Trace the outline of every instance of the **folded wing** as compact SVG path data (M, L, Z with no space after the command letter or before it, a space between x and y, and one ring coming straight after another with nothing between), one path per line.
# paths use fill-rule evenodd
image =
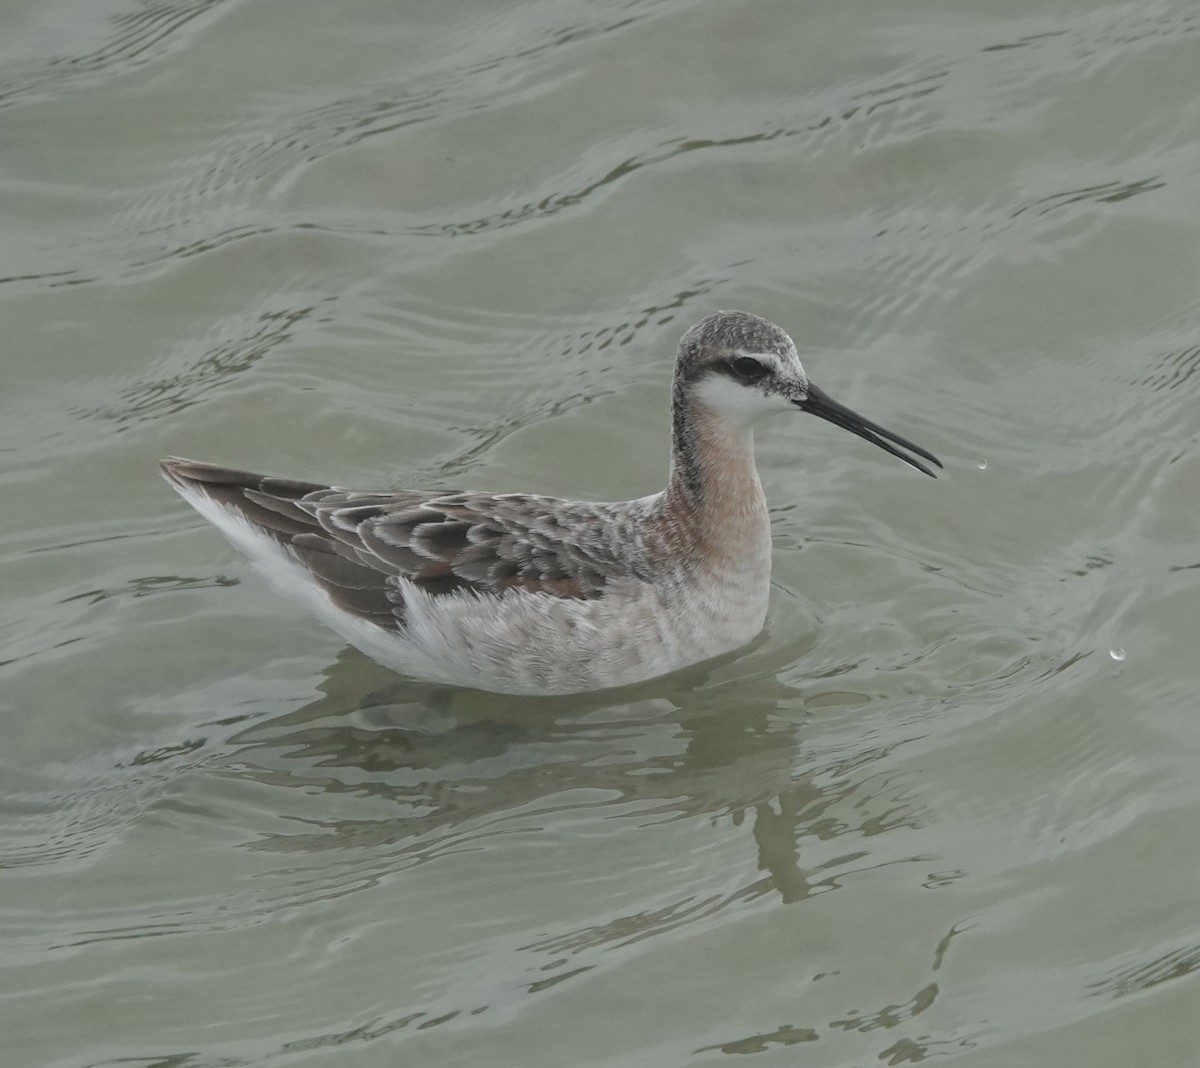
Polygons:
M284 548L338 606L387 630L403 629L406 612L403 578L432 597L460 594L487 596L517 590L563 598L588 599L602 597L612 566L594 547L581 546L580 530L587 531L588 517L579 515L568 539L560 526L563 504L556 499L525 495L493 496L468 492L357 492L258 474L172 457L161 462L165 477L187 498L202 494Z

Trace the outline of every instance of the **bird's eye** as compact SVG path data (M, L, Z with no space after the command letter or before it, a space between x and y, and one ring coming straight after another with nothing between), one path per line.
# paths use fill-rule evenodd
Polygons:
M742 356L733 359L730 364L733 371L738 377L746 381L751 381L761 378L767 373L767 368L759 361L751 357Z

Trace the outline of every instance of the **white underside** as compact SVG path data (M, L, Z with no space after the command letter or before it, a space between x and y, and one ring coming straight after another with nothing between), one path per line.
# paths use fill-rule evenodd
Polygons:
M770 555L752 552L737 573L697 581L696 576L671 575L655 585L628 578L608 582L603 598L579 600L513 590L500 595L449 594L433 598L407 581L399 580L406 606L404 627L398 632L384 630L336 606L294 556L239 515L202 494L174 486L184 499L240 549L281 591L307 605L319 619L354 646L391 669L423 679L498 692L534 695L567 694L625 685L653 678L738 648L759 633L765 621Z

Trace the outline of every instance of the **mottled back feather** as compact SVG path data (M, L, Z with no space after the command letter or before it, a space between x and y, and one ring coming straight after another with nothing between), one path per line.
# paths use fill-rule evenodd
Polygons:
M600 598L618 558L602 537L595 545L580 546L577 525L571 542L563 538L558 513L572 507L559 499L526 495L495 496L468 492L356 492L173 458L162 462L166 476L188 492L199 492L238 515L285 548L300 562L336 605L383 628L398 631L405 623L404 595L398 579L402 577L433 598L456 593L496 595L513 589L571 599ZM582 527L613 532L597 512L591 525L587 509L604 507L579 505Z

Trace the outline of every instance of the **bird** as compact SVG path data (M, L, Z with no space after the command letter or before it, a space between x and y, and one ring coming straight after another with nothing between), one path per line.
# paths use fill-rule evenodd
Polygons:
M589 502L531 494L452 490L360 491L244 471L178 457L161 460L162 474L183 499L224 534L281 590L298 598L345 640L389 668L419 680L498 693L538 696L578 694L644 682L738 649L752 640L766 624L773 545L767 503L754 461L753 428L762 417L779 412L805 412L848 430L932 478L943 465L933 454L837 403L810 381L791 337L779 326L746 311L719 311L688 329L679 343L671 388L671 447L667 486L653 495L620 502Z

